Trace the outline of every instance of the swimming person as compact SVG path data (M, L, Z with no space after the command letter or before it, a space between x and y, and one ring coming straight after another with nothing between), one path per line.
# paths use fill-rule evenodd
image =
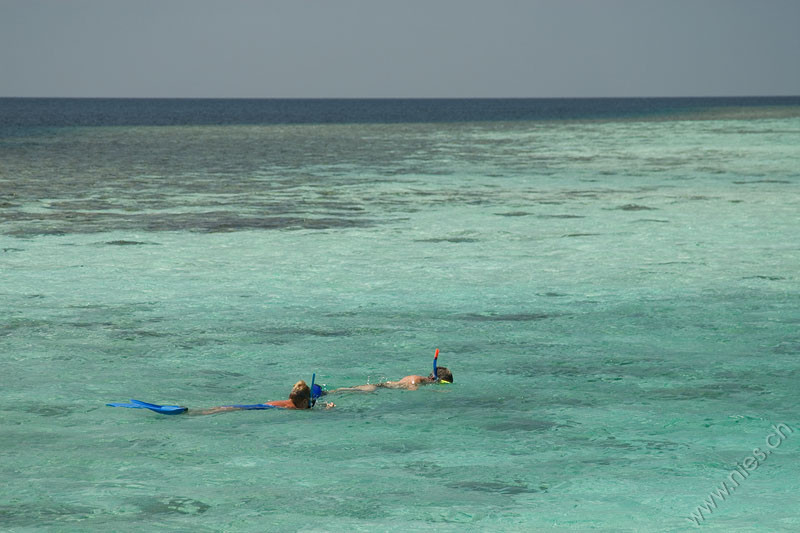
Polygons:
M192 411L189 415L207 415L236 410L292 409L307 409L312 408L323 393L322 388L314 383L317 374L313 374L311 387L303 380L298 381L291 390L288 400L282 400L250 405L235 405L221 406L199 411ZM105 404L112 407L122 407L151 410L160 414L171 415L177 415L189 412L188 407L173 405L160 405L131 399L129 403L121 402L114 402ZM325 403L325 409L335 407L334 403Z
M409 390L416 390L421 386L436 383L453 383L453 376L450 370L445 367L438 367L436 376L435 378L433 373L426 377L419 375L409 375L397 381L388 381L375 384L366 384L353 387L344 387L325 392L322 394L329 394L341 392L373 392L380 388L402 389Z
M270 401L262 404L248 405L235 405L214 407L209 409L189 413L196 415L207 415L236 410L251 410L275 408L292 409L308 409L311 405L311 389L304 380L299 380L293 387L289 395L289 399L285 400ZM334 403L326 403L324 408L330 408L335 407Z

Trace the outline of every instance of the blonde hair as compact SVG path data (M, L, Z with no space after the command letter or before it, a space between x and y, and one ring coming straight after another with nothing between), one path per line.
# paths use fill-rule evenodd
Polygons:
M304 380L299 380L293 387L290 393L289 398L296 408L307 408L310 404L310 388Z

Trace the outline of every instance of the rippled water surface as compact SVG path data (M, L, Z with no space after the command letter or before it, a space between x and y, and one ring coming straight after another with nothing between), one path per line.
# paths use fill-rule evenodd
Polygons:
M798 103L706 101L649 108L607 107L517 116L505 109L447 111L430 102L382 102L391 120L345 120L341 102L313 104L334 114L332 120L219 120L219 102L117 102L170 120L163 123L135 111L117 121L107 102L3 100L0 145L0 423L0 529L15 531L528 531L533 530L680 531L693 526L692 513L758 448L771 451L700 523L713 530L796 531L800 432L766 443L777 424L799 429L797 383L800 376L800 115ZM454 385L331 396L337 408L305 412L245 411L202 417L160 415L147 411L104 406L131 398L195 408L283 399L296 380L316 378L330 388L429 373L435 347L456 378ZM441 120L415 120L413 105L443 113ZM213 119L180 119L205 108ZM238 102L239 118L255 103ZM105 119L86 119L89 108Z

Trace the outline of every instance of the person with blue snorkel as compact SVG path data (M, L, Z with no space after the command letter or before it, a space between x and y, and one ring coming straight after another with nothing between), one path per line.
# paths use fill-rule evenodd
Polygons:
M410 375L396 381L389 381L372 384L366 384L353 387L343 387L322 393L327 394L342 392L373 392L380 388L402 389L409 390L417 390L420 386L437 383L453 383L453 376L451 371L445 367L439 367L437 363L439 351L440 350L436 349L434 360L434 371L430 375L426 377L419 375Z
M203 415L207 415L236 410L261 409L275 408L292 409L306 409L310 408L312 400L311 395L311 389L304 380L299 380L293 387L289 395L289 399L285 400L272 401L254 405L242 405L220 406L196 412L191 412L188 414ZM335 407L334 403L326 403L324 407L329 408ZM317 401L315 396L314 401Z
M116 407L125 407L151 410L160 414L174 415L178 414L199 415L207 415L238 410L290 409L309 409L313 407L323 392L320 386L314 384L313 377L311 387L303 380L298 381L293 387L287 400L272 401L259 404L247 405L232 405L215 407L203 410L189 410L186 406L160 405L134 400L129 403L109 403L105 405ZM333 403L325 402L325 409L335 407Z

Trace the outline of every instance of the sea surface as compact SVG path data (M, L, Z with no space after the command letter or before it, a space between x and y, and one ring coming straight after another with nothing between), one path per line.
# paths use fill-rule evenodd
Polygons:
M798 531L800 515L800 98L699 98L691 99L477 100L196 100L0 99L0 530L13 532L514 531ZM335 409L243 411L207 416L168 416L105 404L133 399L194 408L285 399L296 380L315 378L328 389L430 373L436 348L440 363L453 371L454 384L331 396ZM709 499L726 482L729 494Z

